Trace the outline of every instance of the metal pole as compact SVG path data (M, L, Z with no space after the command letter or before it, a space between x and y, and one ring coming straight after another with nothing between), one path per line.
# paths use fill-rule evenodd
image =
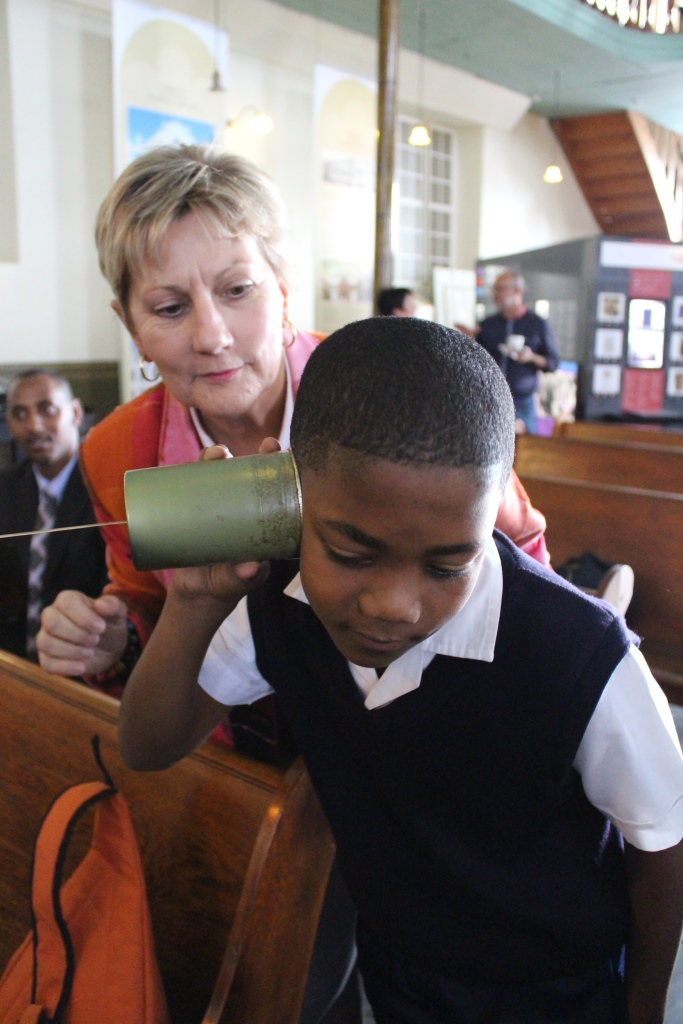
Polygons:
M400 10L399 0L379 0L378 109L378 129L376 187L375 257L374 284L375 309L377 313L376 297L379 291L392 285L391 220L391 205L394 164L397 83L398 79L399 35Z

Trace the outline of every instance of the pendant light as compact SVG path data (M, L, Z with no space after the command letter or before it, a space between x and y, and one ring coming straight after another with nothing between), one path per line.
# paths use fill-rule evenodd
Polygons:
M214 0L214 70L211 79L210 92L222 93L226 91L222 80L219 68L220 27L220 0Z
M431 140L428 129L424 123L424 78L426 13L424 9L420 11L419 22L418 90L419 104L419 123L413 126L408 142L412 146L421 147L430 146Z
M549 164L546 168L543 175L543 181L549 184L560 184L563 180L563 176L561 168L559 165L559 159L560 147L559 142L556 137L556 147L558 162ZM559 99L560 71L556 70L554 74L554 99L553 108L556 115L559 111Z

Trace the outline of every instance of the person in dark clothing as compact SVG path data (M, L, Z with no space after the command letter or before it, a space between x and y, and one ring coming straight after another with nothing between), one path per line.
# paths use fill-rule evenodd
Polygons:
M79 425L84 415L80 401L74 398L68 381L58 374L36 369L22 373L11 383L7 397L7 426L26 459L0 474L0 534L82 525L96 521L78 466ZM99 529L0 540L0 648L37 662L35 638L39 628L41 609L52 602L61 590L76 589L93 598L99 596L107 580L104 545Z
M382 290L378 295L378 308L380 315L385 316L414 317L417 309L417 303L413 293L409 288L402 287L400 288L390 288Z
M587 596L519 551L493 525L514 454L514 408L504 377L480 344L440 325L415 319L373 318L337 330L314 351L304 372L292 421L291 445L300 473L303 516L300 561L176 570L160 620L128 683L119 717L121 754L132 769L159 771L191 751L224 715L226 706L275 692L302 753L335 837L340 870L358 911L359 964L377 1024L651 1024L661 1022L683 918L683 758L667 705L622 618L605 603ZM210 458L226 457L218 446L205 453Z
M556 343L550 324L523 305L525 281L519 274L507 272L497 278L494 285L494 300L500 312L484 319L474 332L477 339L497 362L508 382L514 401L516 418L524 422L527 433L536 433L536 418L534 404L534 395L538 388L537 371L552 371L557 368L558 358Z

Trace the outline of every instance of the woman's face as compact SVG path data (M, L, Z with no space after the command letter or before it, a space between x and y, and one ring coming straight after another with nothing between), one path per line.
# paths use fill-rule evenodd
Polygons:
M210 229L193 213L171 224L162 243L158 264L147 263L142 274L132 282L127 322L142 357L155 363L169 391L187 406L195 406L207 417L235 417L266 414L280 399L284 388L283 331L287 292L260 251L257 241L252 236L226 237Z

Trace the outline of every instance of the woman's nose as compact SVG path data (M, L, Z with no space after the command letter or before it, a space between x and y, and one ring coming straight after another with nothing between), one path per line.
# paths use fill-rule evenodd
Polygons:
M224 348L233 344L233 337L211 295L195 296L193 307L193 348L198 352L214 354Z
M359 597L359 605L362 615L389 623L401 623L415 625L419 621L421 613L421 603L419 597L410 586L398 582L394 585L374 587L365 590Z

